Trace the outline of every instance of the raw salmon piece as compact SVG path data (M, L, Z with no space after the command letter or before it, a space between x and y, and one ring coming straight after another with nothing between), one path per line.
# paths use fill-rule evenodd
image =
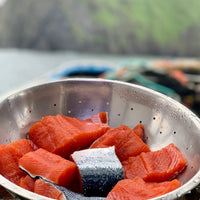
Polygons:
M0 150L4 148L5 147L7 146L5 144L1 144L0 146Z
M18 164L18 160L26 153L30 151L34 151L35 149L35 147L31 140L24 139L20 139L19 141L13 142L8 145L1 145L0 152L0 174L9 180L16 184L18 184L19 181L21 177L23 177L27 174L20 169L19 170Z
M148 178L146 179L150 181L153 180L161 181L164 180L169 180L173 178L185 168L186 164L187 163L185 159L176 148L174 144L172 143L166 147L160 150L155 153L149 153L149 155L145 154L142 155L142 157L145 162L145 166L147 166L148 174Z
M23 171L18 168L18 160L21 156L17 150L13 147L9 145L1 145L0 152L0 174L6 178L14 183L18 183L18 182L22 176L23 177L25 174Z
M86 121L90 121L97 124L108 124L108 119L107 112L102 112L100 113L95 115L87 119L86 120Z
M131 179L136 178L134 177L139 176L142 178L146 181L165 181L170 180L175 177L184 169L186 165L186 161L185 159L176 148L174 144L170 144L160 150L152 152L144 152L139 155L136 157L131 157L127 160L122 162L126 178Z
M162 182L158 183L154 182L146 182L142 179L138 177L137 177L132 180L128 179L125 179L118 182L108 195L105 200L145 200L157 197L163 195L176 189L180 187L181 183L177 180L175 179L171 181Z
M124 170L125 176L125 178L129 179L133 179L138 176L142 178L147 177L147 173L148 173L143 162L143 161L139 155L135 157L129 157L127 160L123 161L122 160L122 165Z
M22 177L19 182L18 185L19 186L23 188L32 192L34 192L34 189L35 179L34 179L28 175L27 175L23 177Z
M63 186L68 186L76 175L77 171L77 167L75 163L71 161L65 159L60 156L47 151L41 148L37 150L26 154L22 157L19 160L19 167L28 173L30 176L35 177L43 177L43 178L53 182L56 184Z
M134 133L139 137L142 139L143 139L144 135L144 128L142 124L143 123L140 123L136 125L133 129Z
M43 117L40 121L33 125L29 132L29 137L38 147L42 148L66 158L72 153L76 150L81 149L90 145L99 137L105 133L109 128L108 124L103 122L105 121L105 114L100 113L98 118L98 115L91 117L91 119L82 120L61 115ZM99 123L96 122L99 121Z
M31 151L33 151L37 149L38 149L36 145L30 140L26 139L21 139L15 142L10 143L9 145L12 145L16 150L20 151L22 155L23 155Z
M67 199L63 196L63 193L57 189L51 184L40 179L38 179L35 181L34 188L34 192L40 195L41 195L54 199L59 200L63 200Z
M114 128L107 131L104 135L99 138L92 144L90 148L104 148L112 146L115 146L116 154L118 157L120 161L122 161L128 159L128 157L132 156L136 156L140 154L142 152L149 152L150 150L148 146L135 134L133 130L124 125L122 125L117 128Z
M76 193L83 194L83 190L81 182L81 178L79 173L77 173L75 177L74 177L72 181L67 187L67 189L68 189L73 192Z

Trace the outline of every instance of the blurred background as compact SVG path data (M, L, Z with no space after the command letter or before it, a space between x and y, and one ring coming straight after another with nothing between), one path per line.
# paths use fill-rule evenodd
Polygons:
M124 0L123 3L119 0L110 0L112 1L100 0L95 1L89 0L75 0L17 0L1 0L0 17L0 44L1 48L25 48L37 50L53 51L64 50L110 54L128 54L132 55L136 54L157 55L188 56L199 56L200 50L200 25L199 21L200 15L199 11L200 3L198 0L175 0L164 1L154 0Z
M121 80L146 86L163 93L179 101L190 108L199 115L200 111L200 97L199 93L200 89L200 63L199 59L200 53L200 14L199 10L200 4L200 0L170 0L166 1L154 0L112 0L108 1L104 0L75 0L0 0L0 95L3 95L14 90L36 83L55 80L67 77L96 77Z

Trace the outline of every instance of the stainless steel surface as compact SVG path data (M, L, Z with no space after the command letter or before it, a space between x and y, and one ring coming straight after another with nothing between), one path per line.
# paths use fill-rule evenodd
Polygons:
M145 135L146 141L152 150L156 150L161 148L172 142L175 144L187 160L188 164L186 170L177 178L182 182L183 186L175 191L154 199L159 200L168 199L172 200L182 196L200 183L200 119L185 107L179 103L168 97L159 93L143 87L117 81L112 81L97 79L67 79L65 80L48 83L26 89L11 95L6 98L1 100L0 105L0 144L4 143L6 144L24 137L31 125L42 117L48 115L62 114L83 119L100 112L104 111L108 112L109 123L112 128L124 124L132 128L141 121L145 128ZM28 199L40 199L38 195L25 190L13 184L0 175L0 184L9 190ZM44 199L49 199L43 197L39 196Z

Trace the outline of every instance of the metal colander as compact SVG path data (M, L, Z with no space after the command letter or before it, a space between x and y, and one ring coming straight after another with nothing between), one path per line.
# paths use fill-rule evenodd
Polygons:
M144 87L118 81L112 81L100 79L68 79L59 81L41 84L15 93L1 100L0 105L0 144L8 144L11 142L25 137L32 124L39 120L44 116L49 115L63 114L72 117L76 117L82 119L87 118L100 112L108 112L109 124L112 127L116 127L122 124L126 125L132 128L139 123L143 123L145 130L145 141L149 146L151 150L157 150L173 142L187 160L187 168L178 176L178 180L182 182L182 186L180 188L160 197L154 198L155 200L174 199L180 198L197 186L200 182L200 119L188 109L176 101L164 95ZM41 199L49 199L23 189L12 183L0 175L0 184L12 193L23 198L35 200Z

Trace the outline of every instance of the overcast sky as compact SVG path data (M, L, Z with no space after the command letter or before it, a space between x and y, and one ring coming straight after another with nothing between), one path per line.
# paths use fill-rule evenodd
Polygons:
M0 7L7 1L5 0L0 0Z

